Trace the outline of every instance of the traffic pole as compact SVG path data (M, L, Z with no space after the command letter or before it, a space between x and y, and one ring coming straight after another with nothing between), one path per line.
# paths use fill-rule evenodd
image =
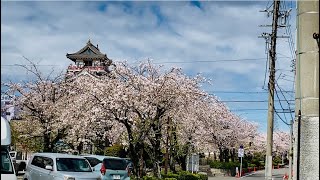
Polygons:
M241 157L240 170L240 177L242 177L242 157Z

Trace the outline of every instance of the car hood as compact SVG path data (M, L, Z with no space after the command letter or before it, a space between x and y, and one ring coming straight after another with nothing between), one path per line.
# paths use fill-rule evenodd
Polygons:
M63 172L62 174L65 176L75 177L77 179L88 179L101 177L99 175L93 172Z

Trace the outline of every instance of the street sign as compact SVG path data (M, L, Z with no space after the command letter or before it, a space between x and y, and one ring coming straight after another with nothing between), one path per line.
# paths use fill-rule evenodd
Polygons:
M238 153L238 157L244 157L244 149L243 148L239 148Z
M195 153L193 154L192 154L189 156L187 156L186 161L187 170L193 172L191 173L195 172L198 172L199 170L199 155Z
M239 173L241 178L242 174L242 159L244 155L244 151L243 146L242 144L238 150L238 156L240 159L241 160L240 165L240 173Z

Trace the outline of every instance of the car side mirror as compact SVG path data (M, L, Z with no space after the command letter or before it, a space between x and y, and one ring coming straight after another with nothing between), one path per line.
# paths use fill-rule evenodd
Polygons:
M53 169L53 167L49 165L47 165L46 164L45 169L48 170L52 171Z
M96 168L92 167L92 171L95 171L95 169Z

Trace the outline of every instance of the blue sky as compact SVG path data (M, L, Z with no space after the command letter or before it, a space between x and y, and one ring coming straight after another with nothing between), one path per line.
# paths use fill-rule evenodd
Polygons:
M90 37L92 44L98 44L101 51L114 61L121 61L126 60L131 63L150 58L156 63L162 64L166 67L181 67L187 75L193 76L199 73L213 81L212 85L203 85L204 90L216 95L229 106L232 111L246 119L259 123L259 131L266 132L268 94L262 88L264 84L266 63L265 40L257 37L263 32L271 33L271 27L257 27L260 25L271 24L272 18L259 11L265 9L271 5L271 1L225 1L199 1L195 2L181 1L164 2L156 1L139 1L115 2L57 1L13 2L1 1L1 82L10 80L19 81L32 78L27 72L13 64L27 64L22 55L38 63L45 73L54 68L56 72L65 70L71 61L66 58L66 53L73 53L82 48ZM278 59L276 64L279 87L286 91L293 91L294 74L290 72L292 56L289 46L288 39L278 39ZM286 9L292 7L290 22L291 28L279 30L278 35L287 35L289 29L292 33L293 43L295 32L295 2L285 1ZM275 115L275 129L289 131L288 127ZM294 93L284 93L286 99L294 100ZM284 109L288 109L288 102L281 101ZM276 109L281 109L276 95ZM284 98L278 89L280 99L284 100ZM291 119L291 115L287 114L286 119ZM265 83L267 89L268 74ZM280 116L285 120L283 112ZM290 107L294 109L294 103Z

